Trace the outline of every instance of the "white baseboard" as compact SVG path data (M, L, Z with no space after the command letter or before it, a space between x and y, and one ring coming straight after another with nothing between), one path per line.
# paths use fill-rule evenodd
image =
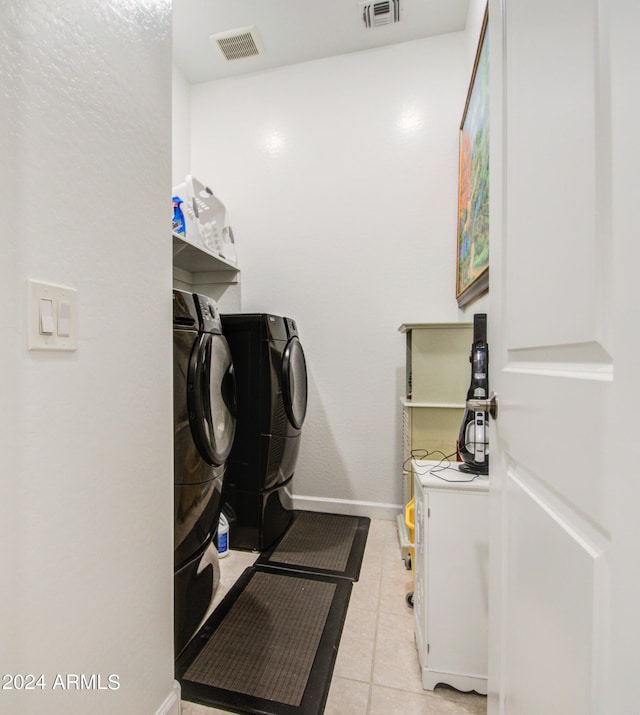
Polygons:
M394 521L399 513L404 513L401 505L373 502L364 502L360 501L293 495L294 509L357 516L363 516L375 519Z
M174 680L173 686L173 690L167 697L156 713L156 715L180 715L181 709L181 688L178 681Z

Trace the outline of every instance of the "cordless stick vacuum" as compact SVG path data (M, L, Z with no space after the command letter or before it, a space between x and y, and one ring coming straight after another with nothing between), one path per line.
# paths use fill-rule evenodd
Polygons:
M488 412L479 410L476 405L470 404L469 400L486 400L489 394L488 371L487 314L475 314L473 342L470 355L471 369L471 382L467 393L465 411L460 429L458 441L458 451L463 461L458 467L460 471L471 474L484 475L488 474L489 458L488 431Z

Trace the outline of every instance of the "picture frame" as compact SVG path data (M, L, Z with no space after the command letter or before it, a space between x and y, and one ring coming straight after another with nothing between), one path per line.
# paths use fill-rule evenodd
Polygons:
M488 6L485 11L471 78L459 132L458 218L457 225L456 297L459 308L466 305L488 291L489 287L489 42Z

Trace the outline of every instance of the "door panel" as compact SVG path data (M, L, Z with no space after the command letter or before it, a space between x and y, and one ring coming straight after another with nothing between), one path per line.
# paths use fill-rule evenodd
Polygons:
M501 396L499 411L499 424L495 424L499 431L500 445L511 462L521 465L549 490L559 495L574 507L577 512L600 524L605 517L606 502L603 497L606 483L602 476L608 456L597 449L605 433L606 412L602 409L609 383L589 377L568 378L550 368L546 374L539 374L536 369L514 368L513 363L506 361L502 366L502 373L498 382L491 383ZM562 409L563 405L571 405L570 411Z
M492 511L490 599L490 713L508 715L594 715L601 712L607 663L605 637L610 580L611 520L608 496L612 487L611 455L605 447L609 437L614 366L609 333L611 282L609 200L602 186L608 175L609 136L603 129L606 49L602 44L596 0L502 0L491 3L491 277L489 325L491 387L499 394L498 419L491 424L491 499Z
M511 715L560 715L590 713L601 681L601 662L592 658L596 648L596 628L600 626L607 585L603 554L608 544L590 525L563 502L539 487L536 479L518 473L516 468L507 470L507 539L509 546L506 554L507 590L505 621L507 640L505 712Z
M507 106L505 135L508 151L504 158L509 197L505 205L509 244L504 272L509 300L505 305L510 349L585 343L599 340L602 275L606 265L601 258L605 237L598 230L598 173L594 170L599 157L594 138L596 131L595 107L598 96L598 77L594 70L598 61L595 2L591 0L543 0L539 2L507 2L505 16L507 41L505 83Z

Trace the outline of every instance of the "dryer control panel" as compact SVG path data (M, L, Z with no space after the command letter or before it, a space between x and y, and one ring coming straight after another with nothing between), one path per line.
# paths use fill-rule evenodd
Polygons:
M216 302L212 299L206 296L199 294L194 294L194 298L200 320L200 330L203 332L222 334L222 328L219 310Z
M298 336L298 333L295 321L291 318L285 317L284 319L287 330L288 337Z

